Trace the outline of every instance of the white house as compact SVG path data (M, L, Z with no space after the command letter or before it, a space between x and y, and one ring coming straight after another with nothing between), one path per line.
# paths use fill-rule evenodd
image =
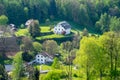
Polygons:
M28 19L30 20L26 21L25 26L28 26L26 27L30 26L30 25L33 21L33 19Z
M36 63L43 64L51 62L53 62L53 57L48 54L49 53L43 52L45 53L40 53L36 55L35 59Z
M66 34L64 35L69 34L70 34L71 30L71 26L68 22L64 21L63 21L61 22L60 22L54 27L53 32L56 34Z
M17 31L17 29L15 25L13 24L9 24L8 26L10 29L11 33L15 33L13 32Z

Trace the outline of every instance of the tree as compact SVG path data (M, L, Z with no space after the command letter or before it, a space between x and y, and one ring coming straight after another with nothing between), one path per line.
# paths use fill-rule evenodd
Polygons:
M0 18L0 25L6 25L8 21L8 17L4 15L1 15Z
M119 28L120 22L120 18L114 17L112 17L110 21L110 30L113 31L119 32L120 30L120 26Z
M58 59L59 58L54 58L54 63L53 61L52 67L55 69L60 69L60 63Z
M33 58L33 57L30 53L26 52L22 52L22 59L27 62L30 62Z
M66 57L64 54L65 58L65 63L68 64L68 67L66 67L67 75L68 75L67 79L70 80L72 80L72 61L71 57L72 59L72 54L71 54L73 49L74 49L73 43L69 41L65 42L64 42L61 44L62 50L65 52L63 53L68 55Z
M34 48L36 52L41 52L42 50L42 45L38 42L33 42L33 48Z
M23 44L21 46L21 50L25 52L28 52L33 51L32 39L31 41L31 39L27 37L23 37L22 42Z
M56 16L57 12L56 5L56 1L54 0L50 0L49 4L50 2L49 11L50 17L55 16ZM52 18L51 17L51 19L52 19Z
M89 36L89 35L88 31L85 27L82 33L82 36Z
M53 55L57 53L58 53L58 45L56 41L52 40L46 40L43 44L43 50L44 50L50 54Z
M84 37L81 41L80 46L81 46L78 52L77 53L75 60L75 62L78 66L79 64L79 67L85 71L86 76L86 80L91 80L91 79L93 80L99 77L100 77L100 80L102 80L103 74L103 73L108 66L109 65L105 65L108 63L107 60L108 57L104 56L106 55L105 52L106 52L101 44L100 40L98 39L100 38L90 37Z
M81 36L79 32L78 31L76 35L75 33L72 43L72 46L74 46L74 48L79 49L80 45Z
M38 20L35 20L33 21L32 22L30 25L30 26L28 30L31 36L34 38L40 35L40 34L39 21Z
M27 71L29 74L28 75L28 79L31 80L36 80L35 77L35 70L32 65L31 65L27 67Z
M38 69L36 67L35 70L35 80L39 80L39 75L40 73Z
M118 67L119 63L118 60L120 60L120 58L118 57L120 54L120 49L119 51L120 45L120 37L119 33L109 32L110 33L105 33L104 35L100 37L101 39L101 44L103 45L104 49L105 51L106 49L106 53L108 56L108 61L109 61L108 65L110 65L109 71L110 73L110 78L111 80L114 79L118 79Z
M45 76L43 80L60 80L60 74L56 71L52 71L48 72L46 76Z
M14 68L12 72L12 80L20 80L20 78L23 73L22 74L23 67L23 63L21 54L23 53L19 52L14 56L13 64Z
M102 33L109 31L110 17L111 19L110 15L109 15L106 13L105 13L101 15L99 21L95 22L97 23L95 24L97 29L100 30L101 34Z
M0 4L0 15L3 15L5 12L5 8L3 4Z
M0 80L8 80L8 76L6 71L5 70L4 66L0 64Z

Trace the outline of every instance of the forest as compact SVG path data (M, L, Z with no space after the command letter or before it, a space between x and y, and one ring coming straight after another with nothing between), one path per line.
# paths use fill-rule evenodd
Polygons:
M110 27L109 24L112 24L113 20L115 21L119 21L120 13L120 4L119 6L120 1L118 0L74 0L76 1L72 0L9 0L0 0L0 15L6 15L8 18L8 23L13 23L17 25L20 25L29 19L31 19L31 18L39 20L41 24L42 23L45 22L47 19L52 20L56 20L60 19L65 20L72 21L80 25L89 29L93 30L94 32L101 33L105 31L114 30L115 28Z
M0 37L0 48L0 80L120 80L120 0L0 0L0 34L2 33L1 31L4 30L4 35ZM53 56L54 54L54 60L52 64L42 65L39 66L38 64L31 65L26 68L25 69L23 65L33 60L36 55L40 52L44 52L44 51L48 53ZM54 26L54 22L58 22L60 21L66 21L72 24L72 30L70 35L56 35L51 31ZM5 54L6 52L10 52L7 48L10 44L10 43L14 44L13 48L17 50L16 48L19 47L19 52L16 53L16 55L8 58ZM12 75L8 75L5 69L5 64L11 64L15 67L12 71ZM11 33L6 27L8 24L15 24L17 29L16 33ZM40 74L38 69L42 66L46 69L52 70L46 74ZM25 25L24 25L28 19L33 19L33 22L28 29ZM25 72L29 74L29 76L26 76ZM12 36L10 40L6 39Z

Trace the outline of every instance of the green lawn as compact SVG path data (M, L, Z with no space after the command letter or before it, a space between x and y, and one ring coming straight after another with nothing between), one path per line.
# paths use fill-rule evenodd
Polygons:
M26 29L20 29L15 33L17 37L18 36L25 36L29 35L28 30Z
M63 35L62 35L53 34L44 36L36 37L37 40L47 39L56 38L61 38L66 36Z
M39 27L41 28L41 33L47 32L51 32L50 29L50 27L48 26L43 26Z
M56 38L61 38L71 36L74 34L66 35L59 35L52 33L50 34L49 34L42 36L36 37L37 40L49 39ZM18 36L29 36L31 34L29 34L27 29L20 29L15 33L17 37ZM41 27L41 32L42 34L47 33L53 32L51 31L49 26L41 26L40 29ZM75 29L74 31L73 29L72 32L76 33Z
M18 36L28 36L29 35L28 30L29 29L20 29L15 33L17 37ZM50 29L50 27L48 26L43 26L39 27L41 28L41 33L50 32L51 32Z

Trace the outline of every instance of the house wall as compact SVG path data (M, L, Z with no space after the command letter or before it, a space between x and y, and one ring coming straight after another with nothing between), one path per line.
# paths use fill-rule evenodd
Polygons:
M57 26L53 28L55 29L53 30L55 34L62 34L63 30L64 31L66 30L60 25Z
M46 62L53 62L53 60L51 58L47 57L46 58Z
M36 62L40 64L45 64L45 57L44 56L39 54L40 55L36 55Z
M66 30L66 34L70 34L71 28L67 29Z
M40 64L45 64L47 62L53 62L53 60L51 58L43 56L44 55L39 54L35 56L37 57L36 58L35 61Z

